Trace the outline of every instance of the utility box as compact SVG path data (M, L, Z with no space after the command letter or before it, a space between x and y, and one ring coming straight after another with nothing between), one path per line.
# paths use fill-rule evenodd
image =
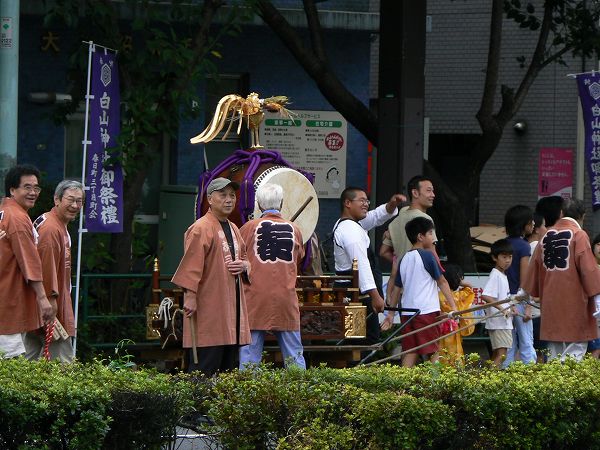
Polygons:
M197 193L197 186L162 185L160 191L159 218L159 236L158 255L160 263L160 271L164 274L173 274L177 268L183 255L184 241L184 234L187 229L195 220L195 205Z

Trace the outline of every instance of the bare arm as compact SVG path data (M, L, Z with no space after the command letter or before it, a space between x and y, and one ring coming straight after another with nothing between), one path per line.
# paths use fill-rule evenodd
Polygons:
M393 214L396 208L402 203L407 201L407 197L402 194L394 194L390 199L386 205L386 209L388 213L389 214Z
M498 301L499 299L485 295L481 295L480 298L485 302L489 304L490 303L494 303ZM494 305L493 307L502 312L504 312L505 308L502 307L502 305Z
M441 275L437 280L438 287L445 297L447 302L450 306L453 311L456 311L457 309L455 301L447 281L443 275Z
M519 265L520 281L520 287L525 285L525 279L527 275L528 267L530 258L527 256L523 256L520 261ZM532 319L532 306L527 304L524 311L523 322L526 322Z
M30 281L29 284L33 289L36 295L36 299L41 316L44 323L45 324L53 322L56 317L57 306L56 301L56 297L54 297L50 300L47 298L43 284L41 281Z
M372 306L375 311L379 313L384 311L384 301L382 297L380 295L376 288L369 290L366 292L370 297L372 302Z
M395 280L397 275L398 269L398 260L395 260L394 262L393 260L391 272L389 277L386 292L386 296L388 299L391 298L392 294L392 290L395 285Z
M395 307L399 304L399 300L401 296L402 292L402 288L393 284L388 297L388 305L391 307ZM388 311L388 313L381 325L381 329L384 331L390 329L393 324L395 313L395 311Z

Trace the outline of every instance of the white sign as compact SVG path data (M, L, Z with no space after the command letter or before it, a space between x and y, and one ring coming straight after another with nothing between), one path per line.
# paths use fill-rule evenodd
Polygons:
M320 198L339 198L341 191L345 188L346 172L347 138L347 121L336 111L321 111L295 110L293 119L286 119L275 113L266 113L265 118L260 127L260 142L266 149L278 151L286 161L296 168L305 170L314 174L315 178L314 188Z
M12 17L2 17L0 20L0 48L4 48L9 49L13 48L13 28Z

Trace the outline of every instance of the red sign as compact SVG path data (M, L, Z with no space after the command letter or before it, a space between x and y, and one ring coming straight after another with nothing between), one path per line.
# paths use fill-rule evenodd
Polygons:
M344 144L344 140L342 136L338 133L334 132L327 134L325 138L325 144L328 149L334 151L340 150L343 146Z
M566 198L571 198L573 189L573 150L562 148L542 148L540 151L538 180L539 178L538 191L538 198L557 195Z

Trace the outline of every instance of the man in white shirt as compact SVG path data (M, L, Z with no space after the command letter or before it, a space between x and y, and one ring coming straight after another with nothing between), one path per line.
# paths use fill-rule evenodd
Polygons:
M377 312L382 312L384 308L384 300L376 285L372 271L369 253L373 254L370 248L370 239L366 231L383 224L397 214L397 208L399 204L406 201L406 196L399 194L393 195L387 203L369 211L370 202L365 191L355 187L347 187L340 196L341 212L341 218L334 224L333 235L335 266L336 274L341 275L351 274L353 258L357 258L359 275L359 285L362 301L367 307L367 344L378 342L380 332Z

